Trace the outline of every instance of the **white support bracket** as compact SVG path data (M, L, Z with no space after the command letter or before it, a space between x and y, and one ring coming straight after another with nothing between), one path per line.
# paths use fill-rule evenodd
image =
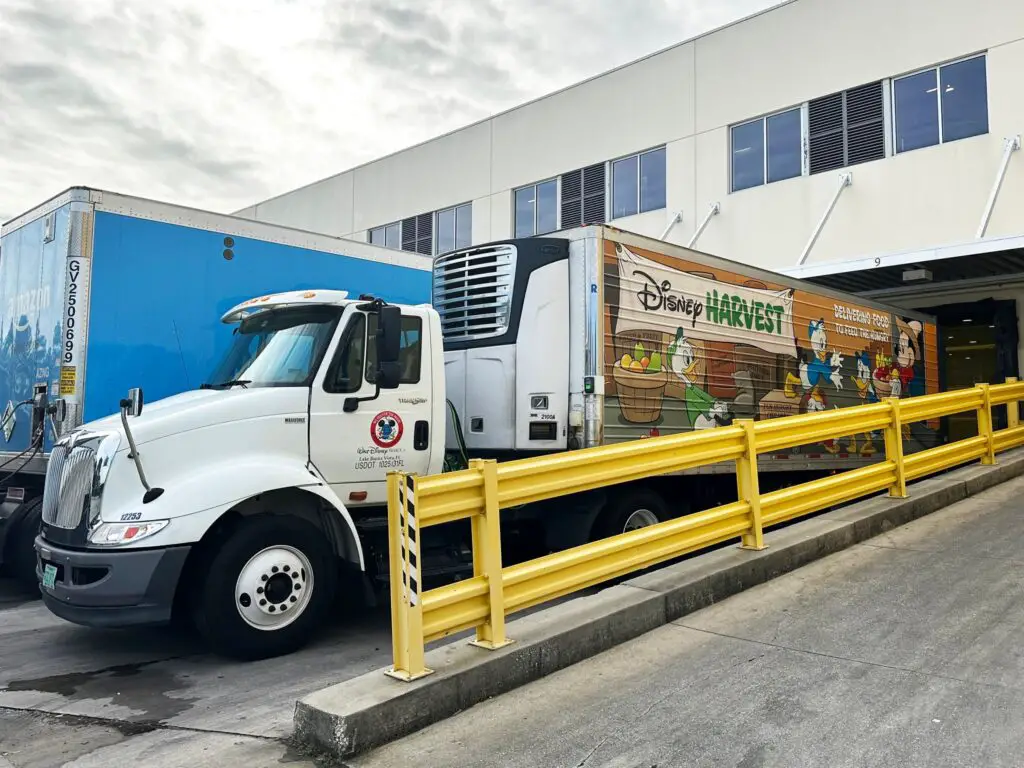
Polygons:
M1021 135L1004 138L1004 152L988 199L979 226L976 237L980 239L984 237L1000 191L1007 172L1009 163L1013 153L1021 149Z
M852 172L845 172L839 175L839 185L834 195L820 220L812 233L795 266L800 266L804 264L832 213L842 193L845 188L852 185Z
M711 204L709 211L688 242L687 247L691 249L710 222L712 218L720 213L721 209L720 203L716 202Z
M673 216L665 229L659 238L659 240L665 240L674 227L683 220L683 210L679 209Z

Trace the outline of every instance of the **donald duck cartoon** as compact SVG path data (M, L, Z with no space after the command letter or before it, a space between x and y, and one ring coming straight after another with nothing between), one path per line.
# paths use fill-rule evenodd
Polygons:
M829 353L827 332L824 319L810 320L808 327L808 336L811 346L812 355L810 361L801 361L799 365L799 378L792 373L787 373L784 391L787 397L794 398L798 396L795 387L799 386L803 393L802 400L806 412L823 411L828 407L822 385L830 382L837 390L842 388L842 379L840 371L844 358L836 349ZM834 438L824 442L825 449L832 453L838 453L839 447Z
M787 374L785 392L788 397L797 397L794 386L799 385L805 393L819 389L823 383L829 382L837 389L842 389L842 379L840 371L844 357L835 349L829 355L827 334L824 319L809 321L808 334L813 354L810 361L801 361L799 365L799 378L791 373Z
M694 382L698 365L700 361L694 347L685 337L684 330L680 326L676 333L675 339L666 352L669 363L669 368L685 385L684 399L688 420L694 429L705 429L715 427L720 422L727 422L729 418L727 404L713 397Z

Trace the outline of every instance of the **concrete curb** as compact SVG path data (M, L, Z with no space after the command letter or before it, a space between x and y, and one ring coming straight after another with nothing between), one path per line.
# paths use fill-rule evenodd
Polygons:
M436 673L409 684L389 679L380 669L314 693L297 702L294 715L295 740L345 759L408 735L487 699L523 685L599 653L706 606L1024 474L1024 448L1000 454L996 466L973 465L912 484L907 500L877 496L766 534L767 549L754 553L729 546L637 577L626 582L510 622L506 630L515 643L490 653L460 642L429 650L425 661Z

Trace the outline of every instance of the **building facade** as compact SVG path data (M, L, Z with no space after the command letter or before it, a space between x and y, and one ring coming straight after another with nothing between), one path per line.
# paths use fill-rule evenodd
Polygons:
M992 0L795 0L441 137L241 210L239 215L429 254L478 243L601 222L697 248L705 252L927 309L946 306L961 325L992 326L996 358L997 375L1016 375L1019 341L1015 306L1024 293L1024 186L1024 156L1014 139L1024 131L1024 4ZM981 299L994 301L984 317L960 317ZM973 347L990 346L987 339L973 339Z

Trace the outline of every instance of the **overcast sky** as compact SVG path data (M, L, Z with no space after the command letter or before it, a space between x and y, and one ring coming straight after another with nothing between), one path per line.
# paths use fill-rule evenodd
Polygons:
M426 139L605 70L773 4L772 0L272 0L0 0L0 221L4 221L72 185L85 185L228 212Z

